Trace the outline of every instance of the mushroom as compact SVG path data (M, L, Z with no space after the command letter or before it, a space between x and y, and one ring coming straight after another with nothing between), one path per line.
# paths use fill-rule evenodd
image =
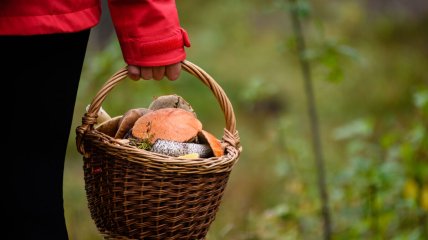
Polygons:
M140 139L147 139L149 143L153 144L158 139L180 142L190 142L195 139L197 135L202 129L202 124L191 112L178 108L163 108L158 110L150 112L140 117L135 123L131 131L133 137Z
M137 120L139 118L145 114L149 112L151 112L151 110L144 108L138 108L136 109L131 109L127 111L119 122L117 131L114 137L117 138L123 138L126 134L132 127Z
M157 110L165 108L179 108L191 112L196 116L196 115L193 109L189 103L185 101L182 97L175 94L171 95L166 95L157 97L149 106L149 109L153 110Z
M171 141L160 139L158 139L153 145L150 150L150 151L176 157L180 157L192 154L191 156L197 155L199 157L204 158L213 157L213 152L208 144L186 143Z
M95 129L111 137L114 137L116 133L118 128L119 122L121 120L122 116L117 116L115 117L102 123L95 127Z
M180 156L179 157L179 158L186 159L195 159L200 158L200 155L197 153L189 153L191 154L187 154Z
M98 110L97 119L97 125L102 124L102 123L112 119L108 113L101 107L100 108L99 112ZM86 109L86 113L89 109L90 105L87 105Z
M202 143L209 144L210 147L215 157L219 157L224 155L224 149L222 146L221 142L212 134L204 130L200 130L202 131L198 132L198 138L201 144Z

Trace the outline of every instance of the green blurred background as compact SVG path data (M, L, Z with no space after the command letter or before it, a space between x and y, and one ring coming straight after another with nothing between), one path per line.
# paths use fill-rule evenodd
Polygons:
M297 1L308 49L300 56L310 61L319 116L322 142L326 164L327 185L333 226L333 239L428 239L428 73L428 2L423 0L394 1L378 0ZM307 105L293 30L290 19L290 3L285 0L229 0L203 1L177 1L181 23L190 35L192 47L187 50L188 58L211 74L227 93L234 107L243 150L240 160L234 168L217 216L209 231L208 240L229 239L244 240L321 239L323 230L315 166L311 142ZM86 107L106 80L124 64L108 15L104 12L103 22L92 33L80 84L64 173L64 201L67 225L70 239L83 240L102 239L90 217L85 197L81 156L76 151L74 130L78 125ZM147 106L155 96L177 93L191 103L205 128L220 138L224 124L222 113L212 94L195 78L184 72L178 81L124 81L109 94L103 106L112 116L120 115L130 108Z

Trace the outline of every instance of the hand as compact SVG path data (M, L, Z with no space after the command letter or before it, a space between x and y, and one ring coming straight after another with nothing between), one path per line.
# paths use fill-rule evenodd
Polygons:
M173 81L177 79L178 79L179 76L181 71L181 62L165 66L151 67L141 67L133 65L128 65L128 77L134 80L140 80L138 79L142 78L145 80L149 80L153 79L156 80L160 80L164 78L166 76L169 80Z

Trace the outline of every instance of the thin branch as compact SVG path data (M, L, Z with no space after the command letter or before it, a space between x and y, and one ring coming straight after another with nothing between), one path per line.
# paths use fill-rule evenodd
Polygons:
M322 214L324 225L324 240L330 240L332 232L328 196L325 177L325 171L323 155L323 149L321 144L318 118L311 76L311 70L309 61L303 57L303 54L306 50L306 46L298 11L296 5L296 0L288 0L292 3L291 10L291 17L293 26L293 30L296 38L297 48L299 55L299 59L303 76L304 83L307 100L309 119L310 117L310 125L312 133L312 142L317 170L317 179L320 197L322 205Z

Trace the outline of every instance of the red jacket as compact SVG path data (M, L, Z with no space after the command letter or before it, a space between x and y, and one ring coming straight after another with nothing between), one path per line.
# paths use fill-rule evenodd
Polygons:
M187 34L180 26L176 7L175 0L109 0L109 6L112 18L125 60L128 64L143 66L158 66L171 64L184 60L186 56L184 46L190 46ZM62 33L76 32L90 28L96 25L99 21L101 9L99 0L0 0L0 35L28 35Z

